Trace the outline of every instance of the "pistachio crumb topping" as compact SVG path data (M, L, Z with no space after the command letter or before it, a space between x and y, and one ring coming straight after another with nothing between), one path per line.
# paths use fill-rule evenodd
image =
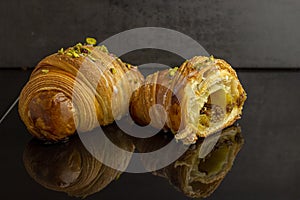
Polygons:
M116 58L116 59L119 63L123 63L122 62L120 58ZM127 64L124 65L127 66Z
M86 38L86 42L88 45L92 45L92 46L96 45L97 41L95 38L88 37Z
M110 68L110 72L113 74L117 73L117 70L114 68Z
M76 52L72 52L73 57L77 58L80 57L78 53Z
M95 38L86 38L86 44L78 43L76 45L65 50L62 48L56 52L60 55L66 55L73 58L78 58L82 56L85 56L89 58L93 61L95 62L97 60L96 58L92 56L92 51L90 46L92 46L96 45L97 41ZM94 48L107 53L108 52L107 48L103 45L99 46L95 46Z
M78 43L74 46L78 47L82 47L83 46L82 43Z
M128 69L131 69L132 67L133 66L127 63L126 66Z
M59 51L58 49L58 53L59 55L63 55L63 54L73 58L79 58L81 56L88 56L94 61L97 59L90 57L91 51L88 47L85 46L81 43L77 43L76 45L65 50L62 47ZM88 38L85 40L89 41L88 44L91 45L96 44L96 39L92 38Z
M72 57L72 54L68 52L65 54L69 56Z
M59 51L58 49L58 54L63 54L64 53L64 49L62 47Z
M43 74L44 72L45 74L49 72L49 70L47 69L43 69L41 70Z
M169 69L169 76L172 76L170 77L174 76L178 69L178 67L174 67L173 69Z

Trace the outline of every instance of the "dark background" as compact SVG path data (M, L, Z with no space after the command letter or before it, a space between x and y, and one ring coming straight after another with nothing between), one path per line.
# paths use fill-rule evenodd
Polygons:
M62 47L67 47L79 41L83 41L86 36L92 36L101 41L113 35L126 30L139 27L151 26L168 28L176 30L188 35L200 43L211 54L225 59L237 68L299 68L300 40L300 29L299 25L300 13L300 1L296 0L203 0L130 0L124 1L110 0L68 0L60 1L54 0L50 1L30 0L0 0L0 42L1 46L0 67L34 67L37 62L45 56L55 52Z
M187 0L183 1L179 0L130 0L126 1L88 0L43 1L33 0L0 0L0 93L0 118L17 97L30 74L31 70L23 71L18 68L33 68L39 60L63 47L73 45L88 36L96 37L100 41L120 32L133 28L151 26L169 28L179 31L195 39L211 54L225 59L235 67L248 96L243 112L243 118L237 122L241 124L245 144L235 161L234 166L216 191L209 199L293 199L300 199L300 152L299 146L300 136L299 112L300 92L299 88L300 82L299 58L300 48L300 0L294 0ZM22 159L24 147L31 138L19 117L16 105L0 126L1 139L0 144L0 172L1 182L0 197L7 199L73 199L66 194L48 190L34 181L25 170ZM102 191L86 199L165 199L182 200L188 198L176 190L164 179L147 174L136 174L124 173L119 180L114 182ZM137 54L145 61L154 61ZM177 59L169 55L168 59L173 60ZM128 59L136 58L129 55Z

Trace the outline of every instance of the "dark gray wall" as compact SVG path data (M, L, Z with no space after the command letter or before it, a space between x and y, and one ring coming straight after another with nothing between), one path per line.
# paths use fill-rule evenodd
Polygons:
M0 67L33 67L40 59L62 47L66 47L79 41L83 41L86 36L92 36L97 37L99 41L103 40L112 35L128 29L146 26L158 26L173 29L185 33L203 45L209 53L227 60L235 67L246 68L298 68L300 60L300 29L299 25L300 15L300 0L200 0L196 1L190 0L135 0L121 1L91 0L87 1L79 0L52 1L48 0L43 1L33 0L0 0L0 41L1 45L0 62Z

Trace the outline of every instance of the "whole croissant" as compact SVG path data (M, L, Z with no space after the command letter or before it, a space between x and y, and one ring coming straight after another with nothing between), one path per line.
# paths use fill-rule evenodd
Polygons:
M80 43L65 50L61 49L59 52L49 56L40 61L32 73L30 79L23 89L20 95L19 106L19 114L31 134L41 139L58 141L73 134L75 130L88 131L100 125L106 125L111 123L117 118L121 118L128 109L130 97L129 95L143 83L143 77L136 67L124 63L118 58L108 52L104 46L83 45Z
M190 144L195 143L198 137L205 137L234 123L241 115L243 105L246 98L246 94L239 81L235 72L229 64L223 60L211 57L197 56L183 63L180 68L175 68L168 70L160 71L150 75L145 79L145 84L135 91L131 97L130 106L130 113L133 119L140 125L146 125L150 124L155 127L170 130L175 134L176 139L181 140L186 144ZM156 104L162 105L157 107Z

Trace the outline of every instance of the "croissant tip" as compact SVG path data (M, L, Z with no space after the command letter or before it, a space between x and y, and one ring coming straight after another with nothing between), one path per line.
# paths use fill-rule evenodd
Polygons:
M62 93L57 93L57 91L43 91L38 93L29 100L27 116L26 116L33 126L28 126L31 133L35 136L39 138L48 140L55 141L61 140L65 138L69 135L75 132L75 126L73 114L73 105L70 99L66 97L66 95ZM32 129L29 127L33 127Z

